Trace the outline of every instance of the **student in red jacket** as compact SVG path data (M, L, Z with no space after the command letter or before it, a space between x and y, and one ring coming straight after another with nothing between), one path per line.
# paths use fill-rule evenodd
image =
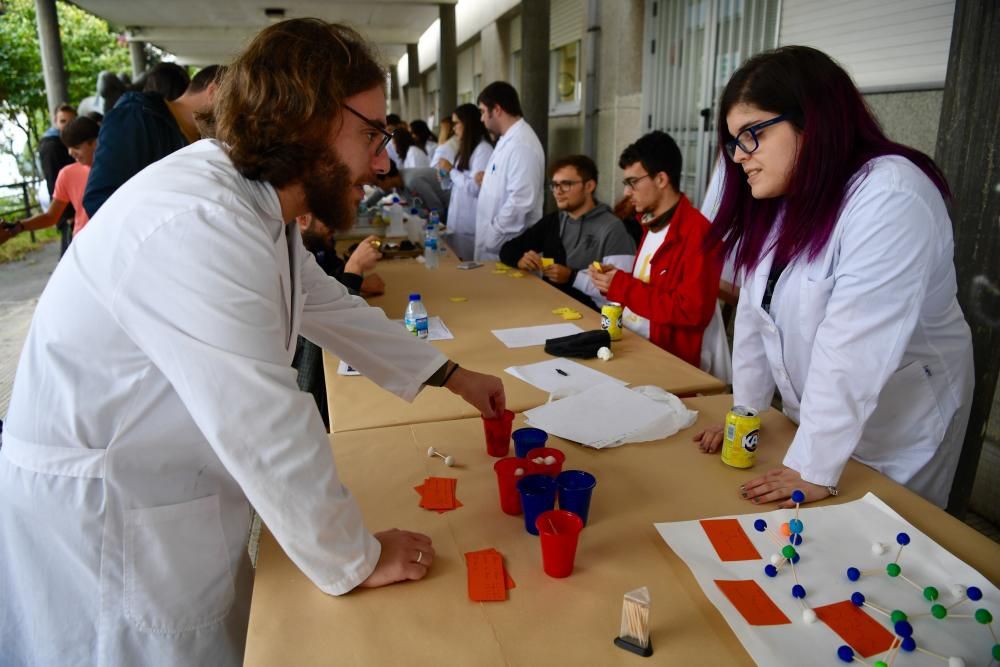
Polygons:
M654 130L623 150L618 164L624 171L625 192L641 216L644 233L631 274L613 268L604 272L591 271L591 281L608 299L624 305L623 326L645 337L694 366L699 366L703 334L714 313L722 265L718 250L709 250L706 242L711 224L678 189L682 163L681 153L675 141L666 133Z

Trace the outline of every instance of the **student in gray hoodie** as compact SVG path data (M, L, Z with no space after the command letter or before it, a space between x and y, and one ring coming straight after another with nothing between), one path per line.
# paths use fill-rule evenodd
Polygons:
M636 251L635 243L620 219L615 216L607 205L596 201L594 197L598 177L596 165L588 156L572 155L554 162L550 170L551 180L549 185L559 210L545 216L519 236L508 241L500 249L500 259L506 264L527 271L540 271L545 280L591 308L599 309L606 301L589 280L589 268L595 260L631 273Z

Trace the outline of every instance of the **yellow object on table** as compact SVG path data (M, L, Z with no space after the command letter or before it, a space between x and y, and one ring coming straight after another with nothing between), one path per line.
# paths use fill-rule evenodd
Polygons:
M453 296L448 298L450 302L457 303L467 302L468 298L467 297L457 296Z
M541 261L542 263L542 267L545 268L554 264L555 260L552 258L542 257Z
M508 276L514 278L520 278L524 277L524 273L523 273L519 271L510 271L509 273L508 271Z
M779 465L794 435L796 426L775 409L763 413L758 465L746 472L723 465L717 455L702 454L691 438L708 426L721 424L734 399L730 395L685 399L685 404L700 414L694 426L663 440L603 450L584 448L551 435L547 443L566 454L564 469L586 469L597 477L588 523L581 534L572 575L555 580L543 573L538 538L525 533L522 516L507 516L500 511L492 458L486 455L480 418L407 425L338 434L331 438L340 477L356 499L371 531L396 526L430 535L437 555L426 579L337 597L325 595L298 570L267 530L262 530L245 654L246 666L338 664L343 665L435 664L493 666L564 664L637 667L641 661L611 643L619 627L623 593L642 585L648 586L652 603L650 634L656 665L752 665L752 660L684 563L658 536L653 523L742 514L759 514L775 505L756 506L738 497L737 486ZM840 495L808 506L841 503L874 492L911 523L992 581L1000 581L1000 546L904 488L852 459L839 482ZM506 601L484 604L469 601L464 553L490 547L503 552L507 569L517 584ZM464 507L441 515L420 509L412 487L439 468L426 455L427 448L444 442L463 467L448 469L456 478ZM838 643L834 633L825 630L822 641L833 648ZM519 414L514 428L524 425Z

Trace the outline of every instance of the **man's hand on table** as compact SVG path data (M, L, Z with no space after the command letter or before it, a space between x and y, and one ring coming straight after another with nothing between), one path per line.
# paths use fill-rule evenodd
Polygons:
M538 253L532 250L528 250L523 254L522 258L518 261L517 268L523 271L537 271L542 269L542 258Z
M366 580L361 583L359 587L372 588L384 586L402 581L422 579L427 573L430 566L433 562L435 553L430 538L424 534L402 530L393 529L377 533L373 536L381 542L381 554L375 568Z
M476 408L484 417L493 418L503 413L506 408L504 387L502 381L497 377L472 371L459 367L451 376L444 386Z
M569 267L554 263L543 268L542 271L544 277L554 284L563 284L568 283L573 271Z

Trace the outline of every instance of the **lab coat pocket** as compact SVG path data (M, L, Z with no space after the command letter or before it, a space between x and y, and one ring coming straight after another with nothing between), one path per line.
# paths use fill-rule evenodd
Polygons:
M925 364L918 360L900 368L889 378L879 395L877 406L866 424L856 455L863 463L871 464L884 473L898 480L907 479L934 455L944 436L946 425Z
M218 496L214 495L192 501L166 506L128 510L125 515L124 566L124 597L125 615L138 629L159 634L176 634L217 623L227 615L234 601L234 586L221 519Z
M812 342L820 325L826 316L827 306L834 287L835 277L830 276L820 280L814 280L806 277L802 282L802 287L800 297L800 334L805 341Z

